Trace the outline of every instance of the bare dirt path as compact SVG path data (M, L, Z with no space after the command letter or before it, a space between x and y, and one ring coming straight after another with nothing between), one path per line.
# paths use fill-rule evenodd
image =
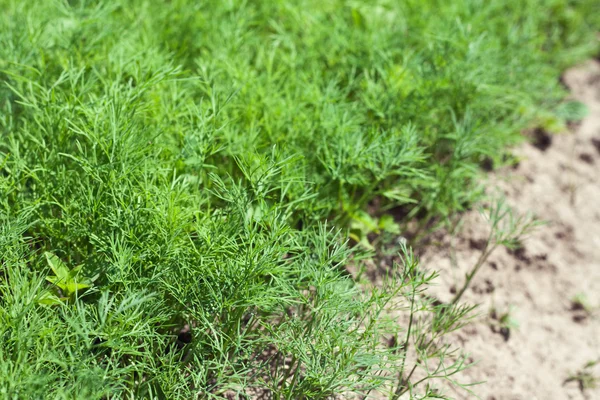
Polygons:
M600 363L587 369L585 364L600 360L600 219L600 61L592 61L565 72L564 81L571 91L573 98L587 104L589 115L568 133L547 137L539 137L537 144L525 144L514 152L522 159L516 168L499 171L491 176L490 185L500 189L516 212L531 212L549 223L539 228L524 241L522 249L511 252L500 248L490 257L463 298L467 302L480 304L481 317L457 335L456 341L478 364L465 372L466 381L488 381L474 390L484 400L600 399L600 389L592 387L594 375L600 388ZM457 238L444 237L437 246L429 245L421 256L421 261L426 267L439 270L441 274L435 294L443 300L451 299L450 287L461 285L465 270L474 264L480 253L477 243L486 236L485 224L476 211L465 215L465 224ZM498 318L505 314L510 330L500 330ZM449 395L459 399L473 397L458 391ZM496 310L496 320L490 316L492 308ZM579 372L579 379L568 380Z

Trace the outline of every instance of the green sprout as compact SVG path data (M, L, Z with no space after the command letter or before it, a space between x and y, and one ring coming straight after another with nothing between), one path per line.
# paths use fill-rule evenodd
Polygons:
M597 365L600 364L600 360L593 360L588 362L587 362L583 368L575 373L570 375L565 381L565 383L572 382L577 382L580 390L582 393L589 389L593 389L597 388L600 381L600 378L593 373L591 369Z
M46 280L52 284L53 288L49 291L43 292L39 300L39 304L54 305L67 301L73 301L75 297L92 287L93 280L81 275L82 265L70 269L55 255L49 252L45 252L44 254L54 276L47 276Z

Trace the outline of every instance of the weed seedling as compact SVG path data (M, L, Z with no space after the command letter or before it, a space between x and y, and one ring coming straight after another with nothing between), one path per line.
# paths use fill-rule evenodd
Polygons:
M589 389L597 388L600 381L600 377L597 376L590 370L594 367L599 364L600 364L600 360L595 360L589 362L579 371L573 374L566 379L564 383L577 382L579 388L582 393Z
M509 340L512 330L517 329L519 325L518 321L514 317L514 309L511 305L505 312L501 312L494 307L493 306L490 312L491 324L492 331L496 332L502 335L505 341Z
M46 280L52 284L52 288L47 291L42 293L38 301L40 304L53 305L57 304L63 301L73 302L76 296L91 288L94 280L86 277L81 274L82 265L70 269L55 255L49 252L45 252L45 257L54 275L46 277Z
M595 308L591 305L587 295L584 293L577 293L571 300L571 309L574 311L582 311L589 315L591 315Z

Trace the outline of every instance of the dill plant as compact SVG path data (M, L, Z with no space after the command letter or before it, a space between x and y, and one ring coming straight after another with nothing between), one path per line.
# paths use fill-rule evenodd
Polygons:
M402 248L404 264L392 266L383 285L357 285L344 268L361 250L347 246L347 231L375 197L387 207L404 206L423 221L450 216L479 200L478 165L487 157L500 164L507 146L520 140L519 129L534 124L557 129L562 91L555 81L561 69L598 49L592 37L599 24L594 1L528 0L522 4L506 1L389 1L214 2L121 0L29 1L0 0L0 263L0 392L4 398L242 398L315 399L387 392L390 398L437 396L436 381L445 380L461 385L455 377L465 366L463 358L444 345L444 335L464 325L473 307L432 303L422 292L436 275L420 270L409 250ZM398 315L409 315L407 325L399 323Z

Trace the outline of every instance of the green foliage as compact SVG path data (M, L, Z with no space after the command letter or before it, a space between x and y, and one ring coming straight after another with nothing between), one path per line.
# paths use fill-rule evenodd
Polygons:
M565 380L564 384L571 382L577 382L580 390L583 394L587 390L597 388L600 378L594 374L593 369L596 365L600 364L600 360L593 360L586 363L583 368L576 372L572 374Z
M83 265L69 269L58 257L46 251L45 255L49 265L55 276L47 276L46 280L54 285L52 290L42 293L38 301L42 304L46 304L51 305L56 304L60 301L71 300L78 294L88 289L92 286L92 280L88 278L79 276Z
M376 197L385 208L402 206L408 217L446 218L480 200L479 164L488 158L500 165L507 146L520 141L519 129L535 125L556 126L584 114L579 104L562 103L564 92L556 81L561 69L598 50L594 35L600 23L594 0L462 1L278 1L216 2L124 0L0 0L0 375L2 398L204 398L249 397L261 390L275 398L310 399L391 390L390 397L410 392L415 399L435 393L432 381L450 378L465 366L439 343L445 333L459 327L468 315L469 307L431 304L421 292L430 280L405 250L406 265L393 267L384 287L359 287L344 269L352 257L346 241L350 234L368 249L369 235L401 233L401 226L389 216L370 217L364 210ZM387 315L395 308L412 316L406 327ZM385 335L401 338L405 346L381 346ZM409 351L417 351L419 362L408 368Z
M510 206L506 204L504 198L500 197L493 200L489 206L481 208L481 213L489 225L489 231L488 236L482 246L480 255L476 262L465 275L465 281L461 288L451 301L454 305L459 301L473 279L489 257L499 246L503 246L509 249L514 249L519 248L523 239L537 227L543 224L543 221L538 220L532 214L520 215L514 212Z

